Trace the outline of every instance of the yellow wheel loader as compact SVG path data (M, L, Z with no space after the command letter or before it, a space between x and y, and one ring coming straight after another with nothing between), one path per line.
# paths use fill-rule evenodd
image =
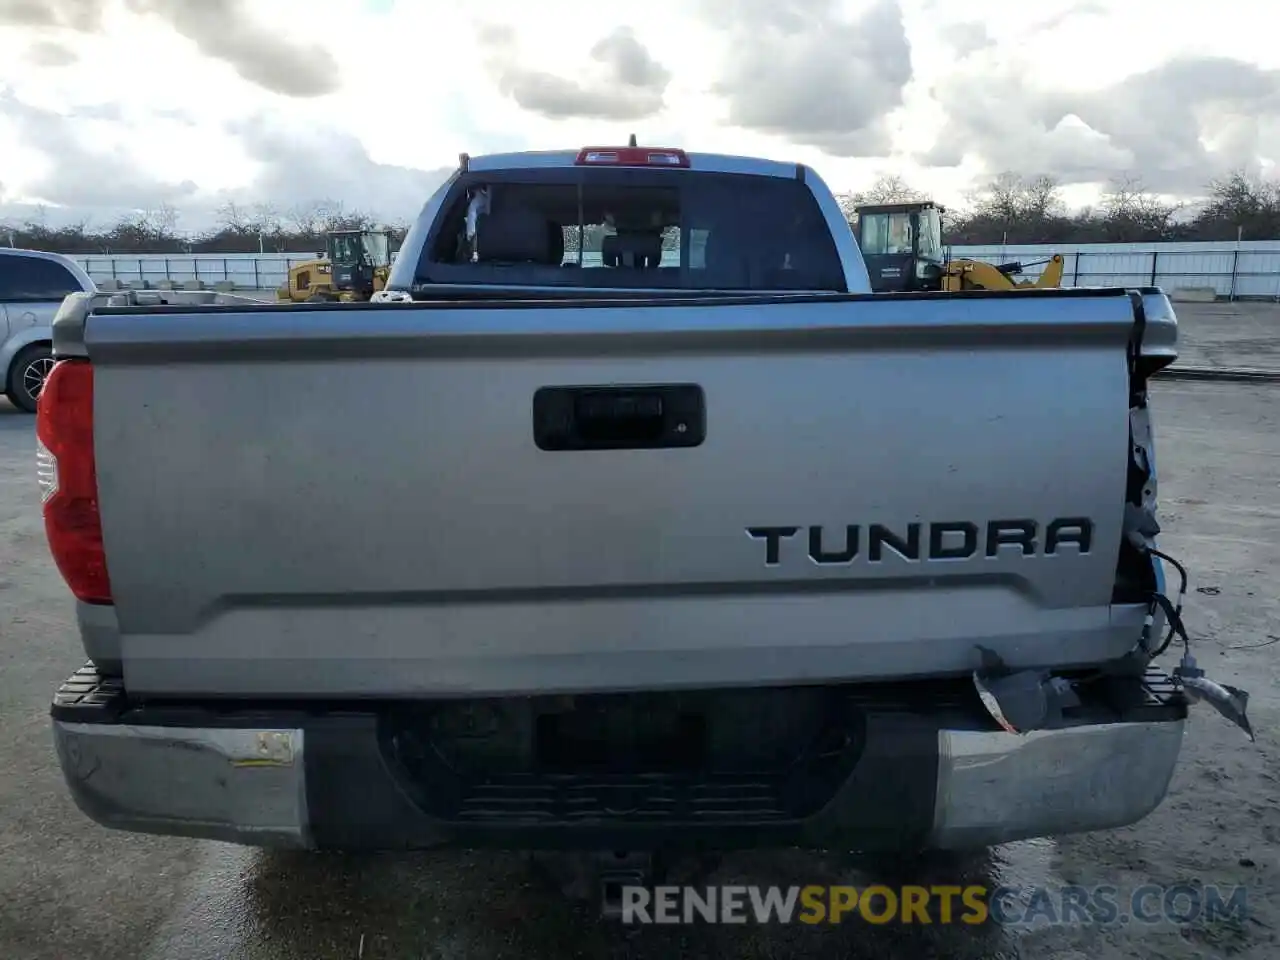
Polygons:
M966 259L945 261L941 289L948 291L975 289L1001 290L1008 289L1042 289L1060 287L1064 269L1064 258L1060 255L1054 255L1044 260L1027 262L1016 262L996 265L981 261ZM1026 267L1041 265L1045 267L1036 280L1015 281L1013 277L1020 275Z
M392 257L390 250L391 234L388 229L372 230L344 230L328 232L326 240L327 249L325 258L295 264L289 271L286 283L277 289L277 301L289 302L368 301L374 293L383 289L389 276Z
M930 201L859 205L856 209L857 220L855 234L867 268L873 292L954 291L977 289L1013 290L1061 287L1064 263L1060 254L1041 261L995 265L972 259L949 259L944 255L941 238L943 208ZM1027 267L1045 263L1045 269L1036 280L1020 281L1014 279Z

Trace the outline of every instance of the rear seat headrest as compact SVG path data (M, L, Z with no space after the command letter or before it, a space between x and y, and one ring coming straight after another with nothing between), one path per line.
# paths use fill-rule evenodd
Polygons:
M552 226L547 219L531 208L519 205L506 205L498 209L481 215L477 224L477 258L480 262L558 264L562 256L562 250L558 255L552 245Z
M608 235L602 238L601 252L604 265L610 267L656 268L660 266L662 251L662 238L660 234L624 234Z
M548 221L547 226L549 241L549 248L546 263L550 265L557 266L561 264L564 258L565 250L565 243L564 228L560 223L553 221Z

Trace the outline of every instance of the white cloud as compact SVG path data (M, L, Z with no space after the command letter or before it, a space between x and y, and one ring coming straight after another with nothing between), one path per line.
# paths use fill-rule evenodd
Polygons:
M460 152L575 146L638 135L642 141L811 162L836 189L863 187L879 170L892 171L953 204L976 178L1007 169L1055 174L1080 187L1123 171L1181 193L1231 165L1265 166L1280 160L1280 55L1262 24L1267 7L1253 0L1218 0L1211 18L1192 0L1108 2L1041 0L1032 8L917 0L660 0L628 5L568 0L484 0L446 5L380 0L0 0L0 208L40 201L78 216L169 202L195 222L229 194L248 201L299 202L311 193L391 217L409 216Z

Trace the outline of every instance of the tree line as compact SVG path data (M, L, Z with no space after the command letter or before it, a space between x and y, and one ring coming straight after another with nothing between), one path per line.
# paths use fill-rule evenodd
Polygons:
M1111 182L1096 206L1070 211L1058 181L1047 175L999 174L968 197L964 205L944 214L944 243L957 245L1237 240L1280 240L1280 181L1265 181L1239 171L1209 184L1205 201L1196 207L1168 200L1146 189L1136 176ZM331 230L390 226L395 242L403 239L407 223L377 224L373 215L326 200L282 211L268 204L246 205L228 202L218 210L214 227L192 233L179 231L180 212L169 206L133 213L104 228L87 221L52 227L42 214L21 223L0 223L0 244L74 254L313 252L325 249L325 235ZM900 176L884 174L868 190L838 195L841 206L850 221L858 204L927 199Z
M70 254L153 254L310 253L324 250L328 231L385 227L391 230L394 246L403 239L409 225L405 222L382 223L361 210L347 208L341 202L323 201L282 211L268 204L244 205L228 201L217 210L214 227L189 233L179 230L180 212L169 205L128 214L110 226L98 226L87 220L50 227L43 212L21 223L0 223L0 244Z
M1069 210L1057 180L1050 175L1024 176L1012 173L1001 173L969 197L965 206L947 211L943 217L943 242L954 245L1108 243L1189 241L1280 240L1280 181L1265 181L1240 171L1209 183L1205 200L1196 207L1169 200L1145 188L1139 177L1126 177L1110 182L1096 206ZM838 197L848 219L858 204L924 200L926 196L896 175L881 175L869 190Z

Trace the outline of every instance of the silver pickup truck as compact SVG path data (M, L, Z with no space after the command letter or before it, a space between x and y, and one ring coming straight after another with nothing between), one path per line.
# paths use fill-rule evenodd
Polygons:
M639 147L469 158L426 204L377 303L182 307L70 296L53 324L56 364L37 413L48 542L75 600L88 663L57 692L51 716L67 784L82 811L108 827L269 845L377 849L446 845L613 850L795 846L894 851L959 848L1130 824L1161 803L1178 757L1189 699L1182 683L1150 666L1174 624L1159 556L1146 378L1175 358L1176 318L1159 290L1093 289L1002 293L871 295L857 245L827 187L806 166Z

